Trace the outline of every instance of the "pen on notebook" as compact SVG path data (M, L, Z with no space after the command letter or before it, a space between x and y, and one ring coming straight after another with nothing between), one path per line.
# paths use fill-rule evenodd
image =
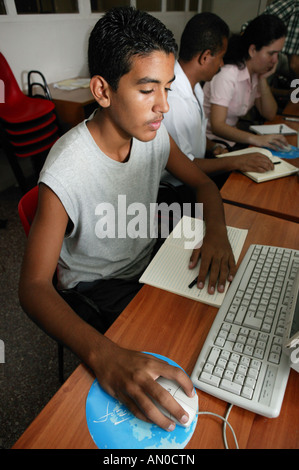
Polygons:
M279 161L275 162L272 163L275 165L281 164L281 162Z
M280 135L281 134L283 129L283 125L280 125L279 130Z
M197 281L197 276L188 286L190 289L196 285Z

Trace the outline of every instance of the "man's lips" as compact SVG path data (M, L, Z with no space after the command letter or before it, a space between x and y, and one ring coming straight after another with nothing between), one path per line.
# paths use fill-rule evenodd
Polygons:
M153 129L154 130L158 130L160 128L162 121L162 119L157 119L157 120L149 122L149 127Z

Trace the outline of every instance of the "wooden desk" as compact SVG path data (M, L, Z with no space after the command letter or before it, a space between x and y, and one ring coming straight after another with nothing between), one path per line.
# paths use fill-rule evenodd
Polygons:
M299 223L299 179L298 175L294 175L279 179L258 184L253 181L241 173L233 172L227 180L221 190L221 194L224 202L247 208L295 222Z
M54 87L54 84L50 84L49 87L56 110L60 120L70 128L78 124L88 117L96 106L96 104L92 94L89 88L83 88L72 90L62 90Z
M145 285L107 333L108 337L124 347L158 353L171 358L183 367L190 374L218 309ZM94 378L93 374L84 366L80 365L15 444L13 449L96 449L88 430L85 415L85 404L87 395ZM299 374L292 370L290 376L280 416L274 419L268 419L237 407L233 407L229 420L236 433L240 448L299 448L299 424L298 401ZM298 249L298 225L293 223L229 205L225 205L227 224L250 229L242 252L241 259L251 243L265 243ZM206 416L201 416L194 434L187 447L189 449L223 449L222 430L222 421ZM217 413L224 417L227 407L226 403L199 390L199 410ZM229 447L234 448L233 440L228 430Z
M299 223L299 175L293 175L275 180L261 183L257 183L241 173L233 171L221 189L221 196L225 202L271 215ZM299 123L284 121L281 116L279 116L271 123L285 123L292 128L299 132ZM297 135L287 136L288 142L292 145L297 146ZM299 159L289 160L291 164L299 167Z

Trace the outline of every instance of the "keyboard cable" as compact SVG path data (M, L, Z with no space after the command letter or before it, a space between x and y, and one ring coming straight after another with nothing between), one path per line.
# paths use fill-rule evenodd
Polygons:
M197 415L210 415L216 417L220 419L224 422L223 425L223 436L224 444L226 449L229 449L226 436L226 426L228 425L233 435L235 443L236 449L239 449L238 442L234 431L231 425L228 420L229 415L233 406L231 403L224 418L222 416L215 413L209 412L198 412Z

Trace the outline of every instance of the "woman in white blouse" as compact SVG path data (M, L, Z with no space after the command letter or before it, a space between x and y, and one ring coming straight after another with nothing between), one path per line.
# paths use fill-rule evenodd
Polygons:
M273 120L277 112L277 105L266 79L275 72L278 60L278 55L284 45L287 28L277 16L263 14L251 21L244 32L239 35L235 35L230 39L227 52L224 57L224 65L221 70L211 81L206 83L204 87L204 105L205 113L208 120L207 135L211 140L220 139L232 146L236 143L270 148L274 149L288 145L284 135L256 135L237 128L239 117L245 116L250 109L255 105L262 117L268 120Z

